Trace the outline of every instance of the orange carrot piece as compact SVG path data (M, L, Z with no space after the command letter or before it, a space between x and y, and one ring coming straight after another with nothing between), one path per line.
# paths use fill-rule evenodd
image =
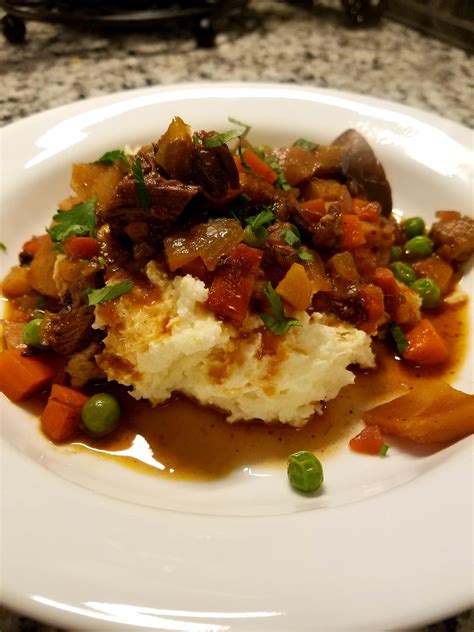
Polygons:
M408 344L408 348L403 354L403 358L414 363L422 365L432 365L441 363L447 360L449 356L449 352L444 342L432 324L428 319L423 319L405 334Z
M18 349L10 349L0 353L0 390L12 401L16 402L27 398L44 387L53 380L57 372L57 367L36 356L21 356L22 351Z
M80 423L80 409L74 408L59 400L50 398L47 403L42 415L41 420L42 429L47 436L55 442L63 442L78 431Z
M72 258L83 259L89 259L99 254L100 250L99 242L92 237L80 236L78 237L70 237L64 241L63 248L66 255Z
M379 455L384 443L384 441L380 426L376 425L372 425L365 428L356 436L350 440L349 445L352 450L361 453L373 455Z
M360 220L355 214L346 214L341 217L342 225L342 231L341 244L343 249L351 249L363 245L366 241L363 232Z
M398 291L398 287L397 282L393 273L389 268L377 267L372 278L372 283L377 286L383 291L384 295L397 295Z
M50 398L61 401L63 403L69 406L80 410L89 398L87 395L75 389L58 384L53 384L51 391Z
M243 160L253 173L258 175L271 184L272 184L277 180L278 176L276 172L266 163L262 160L250 149L246 148L243 152ZM237 169L238 169L240 173L247 173L247 171L243 165L239 157L236 160Z
M88 396L77 390L58 384L53 384L50 396L41 418L42 427L45 434L55 442L61 442L66 440L79 429L81 418L81 412L82 408L88 399Z

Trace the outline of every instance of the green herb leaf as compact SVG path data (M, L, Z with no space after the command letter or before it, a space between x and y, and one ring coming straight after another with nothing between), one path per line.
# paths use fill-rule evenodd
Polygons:
M252 228L253 232L257 232L260 227L267 225L274 221L275 217L274 213L266 206L262 211L256 215L251 216L246 218L245 222Z
M7 252L7 248L5 244L2 242L0 242L0 251L4 252L5 253Z
M307 140L303 138L298 138L293 144L294 147L301 147L310 151L316 149L319 145L313 142Z
M301 239L300 234L297 228L293 227L289 228L285 227L281 233L283 239L288 245L292 246L300 243Z
M379 455L385 457L389 449L389 445L388 445L384 443L380 450Z
M242 132L238 130L229 130L229 131L218 134L213 135L205 139L205 147L211 148L221 146L237 138L241 137Z
M94 162L101 164L112 165L116 162L121 162L125 167L129 168L129 162L127 154L122 150L112 150L105 153L97 160Z
M241 163L242 167L248 172L252 171L251 170L251 169L247 162L245 161L243 153L243 150L240 144L239 145L237 149L238 153Z
M96 305L113 300L130 291L134 287L134 283L128 279L121 282L98 289L93 289L89 288L87 291L88 301L88 305Z
M302 260L305 261L313 261L314 259L313 254L302 248L300 248L297 252L298 257Z
M68 238L74 236L95 236L96 217L95 210L95 199L91 198L67 211L59 209L53 217L53 221L57 223L51 227L46 229L52 240L54 245L53 250L57 252L62 252L62 243Z
M144 178L141 160L138 156L134 162L132 166L132 171L138 203L141 208L148 209L151 203L150 196L145 183Z
M398 353L402 354L406 351L408 347L408 343L407 339L405 335L401 329L397 324L392 323L390 327L390 332L394 340L397 347Z
M269 155L271 156L263 157L263 159L277 175L277 179L275 182L276 187L286 191L291 190L291 185L287 182L283 171L278 163L273 156Z
M241 134L241 139L243 139L247 136L251 129L251 126L247 124L243 123L236 119L232 117L228 117L228 121L234 125L245 128L244 129L244 130Z
M237 199L241 202L243 203L250 202L251 200L251 199L248 195L244 194L240 194Z
M106 261L104 257L102 256L98 256L97 261L98 259L98 262L101 267L105 267L106 263Z
M280 297L275 290L270 282L269 282L264 292L270 304L270 313L260 314L260 318L271 332L276 335L281 335L288 332L291 327L296 326L301 326L301 323L296 319L287 318L284 314L283 306Z

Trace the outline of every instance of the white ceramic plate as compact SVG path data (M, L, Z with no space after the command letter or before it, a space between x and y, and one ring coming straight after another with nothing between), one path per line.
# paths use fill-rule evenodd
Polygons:
M395 450L385 459L361 458L343 449L325 462L325 493L307 499L290 491L284 470L258 466L212 483L172 481L147 476L90 455L52 446L37 432L37 422L22 409L2 401L2 591L4 603L17 610L67 628L106 629L121 627L208 632L272 630L386 629L422 624L462 610L470 606L472 585L472 443L469 438L434 454L423 456ZM354 95L281 85L196 84L140 90L77 103L23 120L2 130L2 239L8 246L8 255L1 255L3 273L14 261L22 241L45 227L58 201L67 195L71 162L90 161L108 149L145 143L157 137L176 114L196 128L229 129L228 115L253 125L253 141L286 144L301 136L328 142L350 126L363 132L385 166L394 194L395 207L433 219L435 208L454 208L470 212L472 172L472 133L457 124L401 106ZM466 390L472 390L474 347L472 340L467 362L456 383ZM463 283L472 296L473 272Z

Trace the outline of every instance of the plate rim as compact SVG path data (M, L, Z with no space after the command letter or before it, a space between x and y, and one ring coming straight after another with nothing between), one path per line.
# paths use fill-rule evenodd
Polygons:
M11 133L15 133L24 126L41 124L51 118L60 120L63 115L72 115L95 108L112 101L132 99L141 95L160 92L176 91L176 100L180 99L183 92L191 90L221 89L225 90L246 89L288 90L289 93L293 92L308 91L314 94L323 94L341 98L345 100L366 103L375 107L403 113L415 120L438 126L447 131L448 135L462 135L468 132L472 134L472 130L457 122L446 119L436 114L375 97L348 92L302 85L277 83L231 82L190 82L168 85L152 86L131 90L122 91L111 94L98 96L56 107L10 123L0 130L0 139ZM30 616L35 617L55 625L80 625L86 621L82 615L67 613L51 608L46 611L38 608L38 604L32 601L30 596L21 595L8 590L1 589L6 596L5 605L11 604L14 609L19 608ZM457 605L445 610L447 616L472 606L469 596L465 595ZM426 615L421 619L417 619L417 625L431 622L433 619ZM2 441L2 457L13 448ZM167 510L154 509L151 511L159 513ZM64 484L73 485L67 481L60 479ZM226 520L226 518L220 517L214 520ZM472 442L464 440L463 444Z

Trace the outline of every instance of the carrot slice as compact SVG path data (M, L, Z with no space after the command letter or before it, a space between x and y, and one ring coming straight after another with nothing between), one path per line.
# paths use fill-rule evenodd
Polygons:
M246 148L243 152L243 160L253 173L258 175L271 184L272 184L277 180L278 176L276 172L266 163L262 160L250 149ZM236 161L237 168L240 173L247 173L247 171L243 165L241 159L237 156Z
M22 351L18 349L10 349L0 353L0 391L4 393L10 400L16 402L27 398L44 387L53 380L57 372L57 368L44 360L36 356L21 356Z
M403 358L414 363L422 365L432 365L441 363L447 360L449 356L449 352L444 342L432 324L428 319L423 319L405 334L408 344L408 348L403 354Z
M82 408L88 399L86 395L79 391L59 384L54 384L52 388L50 396L41 418L42 429L49 438L56 442L62 442L78 431L80 425Z
M372 283L377 286L383 291L384 295L398 295L398 287L397 282L393 273L390 269L382 267L378 267L374 272L372 279Z
M375 332L385 312L384 305L384 300L383 293L379 287L369 284L361 288L361 296L364 310L368 319L361 324L361 328L365 331L370 334Z
M380 205L376 202L368 202L367 200L363 200L359 198L352 198L352 213L359 217L360 220L370 222L379 222L381 214L381 209Z
M343 249L351 249L365 244L366 240L364 235L359 217L353 214L346 214L341 217L342 225L342 231L341 244Z
M376 425L372 425L365 428L356 436L350 440L349 445L352 450L361 453L373 455L381 454L379 453L384 444L384 440L380 426Z
M326 209L325 202L323 198L315 198L317 199L308 200L301 203L301 208L309 211L313 211L321 216L326 213Z
M100 250L99 242L95 239L90 237L80 236L78 237L70 237L64 241L63 248L66 255L72 258L82 259L89 259L99 254Z

